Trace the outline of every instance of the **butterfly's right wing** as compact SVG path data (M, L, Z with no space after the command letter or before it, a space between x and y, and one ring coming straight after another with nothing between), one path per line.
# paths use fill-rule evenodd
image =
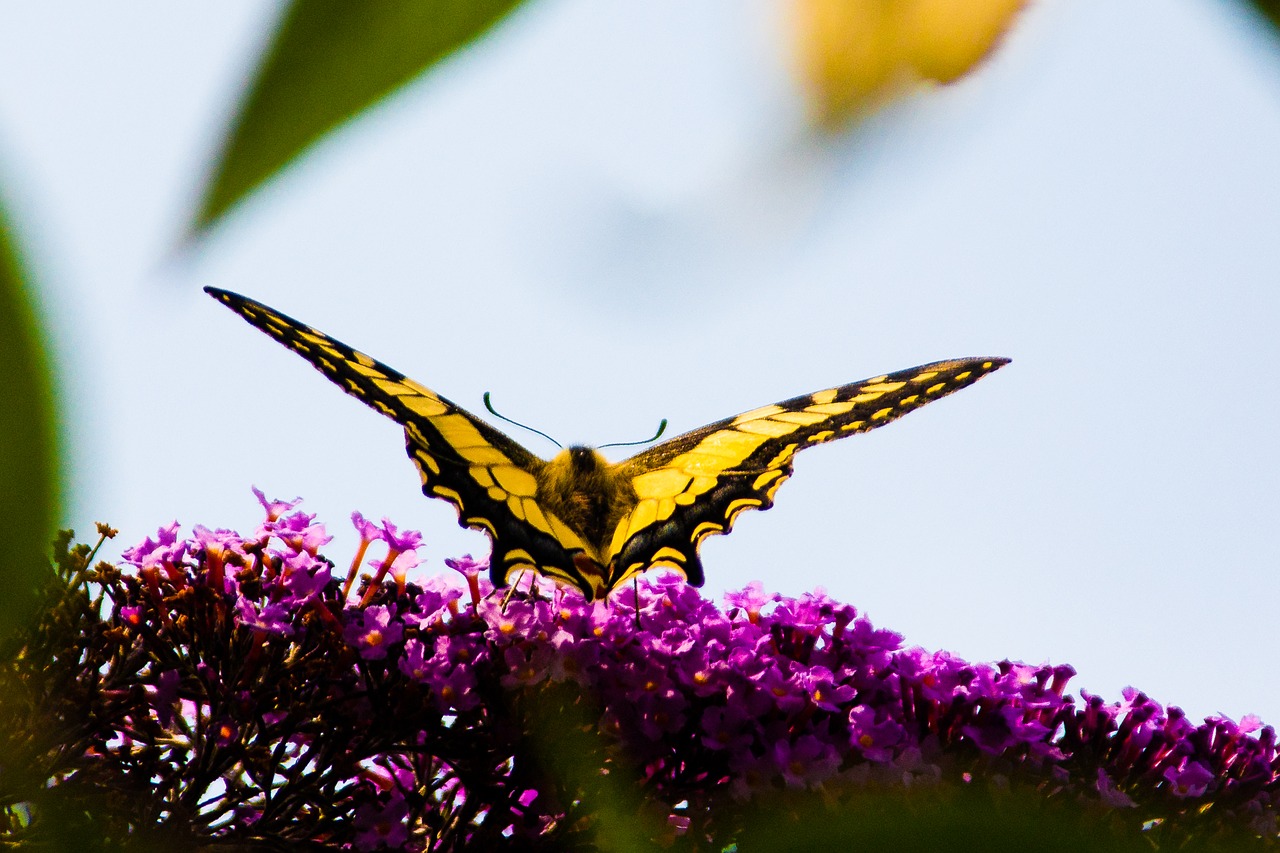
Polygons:
M641 452L618 465L618 475L630 484L638 500L618 525L607 555L611 569L608 584L613 587L633 574L654 566L665 566L682 571L693 586L702 585L703 574L698 552L701 541L708 535L728 533L740 511L771 508L778 488L792 475L794 454L806 448L881 427L916 409L970 385L1009 362L1004 358L968 358L936 362L793 398L702 427ZM850 483L848 494L864 496L868 487Z
M249 298L207 286L204 290L259 329L304 358L343 390L398 423L405 429L407 451L420 473L424 495L445 500L457 509L460 525L486 532L492 539L491 576L496 586L503 586L512 572L535 570L579 587L591 598L591 587L574 565L574 557L587 549L576 532L538 502L538 487L546 462L467 411L393 369L316 330Z

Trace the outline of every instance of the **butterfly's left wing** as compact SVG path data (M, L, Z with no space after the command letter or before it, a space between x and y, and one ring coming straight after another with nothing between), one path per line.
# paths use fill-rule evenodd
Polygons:
M638 502L617 527L608 551L611 588L635 573L657 565L680 569L694 586L702 585L704 578L698 554L699 545L707 535L728 533L741 510L769 508L780 485L792 475L794 454L805 448L880 427L919 407L961 389L1008 363L1006 358L970 358L937 362L790 399L694 430L635 455L618 466L618 474L630 482Z
M407 452L419 470L424 495L445 500L457 509L460 525L486 532L493 542L490 573L495 585L504 586L510 573L532 569L579 587L590 598L594 586L574 558L588 548L575 531L538 500L539 482L546 463L513 440L459 406L382 363L318 331L253 300L212 287L205 290L261 330L304 358L340 388L404 427Z

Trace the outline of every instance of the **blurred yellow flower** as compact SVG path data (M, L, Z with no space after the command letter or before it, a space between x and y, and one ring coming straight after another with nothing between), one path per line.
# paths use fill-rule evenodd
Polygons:
M793 0L794 33L799 70L815 121L828 127L837 126L897 96L921 81L948 83L960 78L991 52L1027 0Z

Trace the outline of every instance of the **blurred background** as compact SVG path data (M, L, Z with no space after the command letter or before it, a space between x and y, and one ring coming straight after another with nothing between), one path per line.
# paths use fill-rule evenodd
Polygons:
M605 4L584 0L535 0L316 145L281 175L227 211L209 207L221 151L287 6L274 0L106 5L67 0L0 9L0 183L56 364L64 453L63 521L87 540L97 520L122 530L103 556L112 557L169 521L251 531L262 518L251 485L319 514L336 538L325 553L343 566L353 550L352 510L425 532L423 572L444 571L444 557L488 552L484 536L458 528L450 506L422 498L397 427L341 393L307 365L199 292L207 284L251 295L382 360L475 412L488 389L500 411L571 443L640 440L668 417L671 435L779 399L946 357L1011 356L1008 369L889 428L805 454L771 512L743 514L733 534L703 545L709 597L757 580L791 596L820 587L916 644L984 661L1071 662L1080 672L1073 685L1115 700L1127 684L1189 712L1280 720L1280 687L1269 673L1273 653L1280 453L1275 437L1280 308L1280 63L1275 30L1250 6L1225 0L1044 0L1028 5L984 62L949 86L914 86L909 74L841 102L815 80L803 1L739 0ZM514 438L546 456L556 448L511 427ZM306 87L282 87L284 103L310 103ZM352 53L338 62L356 74L366 57Z

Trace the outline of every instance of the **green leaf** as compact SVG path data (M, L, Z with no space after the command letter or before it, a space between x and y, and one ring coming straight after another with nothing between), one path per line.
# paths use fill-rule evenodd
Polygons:
M1000 785L992 779L961 788L953 781L900 787L870 783L835 808L820 793L780 791L772 802L767 796L755 803L736 846L739 853L777 853L857 850L932 853L936 851L995 853L1105 851L1147 853L1159 848L1136 827L1141 818L1124 820L1102 807L1064 798L1056 799L1043 791L1007 781ZM1176 848L1184 851L1204 849L1190 845Z
M191 230L191 237L198 237L250 193L287 167L325 134L353 118L485 32L519 4L520 0L380 0L374 3L345 0L292 0L225 140Z
M1280 0L1250 0L1252 6L1256 9L1272 24L1273 28L1280 30ZM1280 34L1280 32L1272 34L1275 35Z
M589 692L574 683L549 681L509 697L538 767L533 774L544 781L555 801L572 804L567 820L591 841L584 840L582 847L603 853L659 851L660 847L648 839L663 835L668 811L655 801L647 803L641 798L636 769L626 766L620 755L607 759L606 738L596 729L600 714Z
M5 210L0 206L0 406L0 585L0 638L31 617L38 591L50 576L49 553L58 511L57 434L53 385L44 341L31 304L30 281L19 253L16 233Z

